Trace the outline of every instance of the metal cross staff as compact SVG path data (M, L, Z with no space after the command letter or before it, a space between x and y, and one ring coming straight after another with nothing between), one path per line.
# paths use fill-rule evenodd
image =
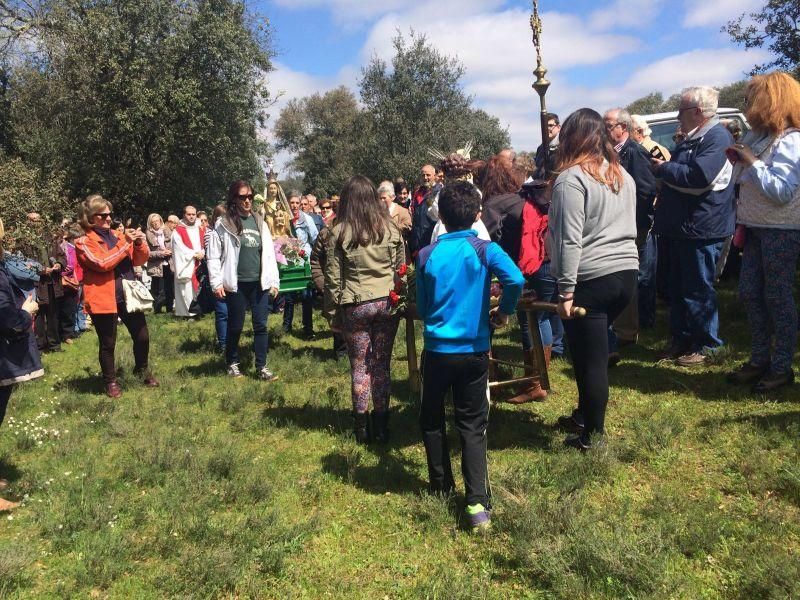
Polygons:
M549 157L549 141L547 138L547 113L545 95L551 83L545 77L547 70L543 65L541 49L542 22L538 12L538 0L533 0L533 13L530 19L530 24L533 34L533 43L536 49L537 61L537 66L533 73L536 77L536 80L532 86L536 91L540 98L542 144L543 156L543 164L547 165Z

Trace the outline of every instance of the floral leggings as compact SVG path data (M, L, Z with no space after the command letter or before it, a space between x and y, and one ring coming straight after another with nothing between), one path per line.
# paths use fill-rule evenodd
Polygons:
M770 365L772 372L784 373L790 369L797 344L798 316L793 294L793 286L798 259L800 255L800 230L748 228L743 255L739 286L739 295L745 306L751 331L751 364L759 366ZM774 340L774 350L771 356L771 347Z
M388 411L391 379L390 366L393 345L399 322L399 315L391 314L387 298L346 306L343 312L342 329L348 351L351 368L353 410L358 413L365 413L368 409L371 396L375 412Z

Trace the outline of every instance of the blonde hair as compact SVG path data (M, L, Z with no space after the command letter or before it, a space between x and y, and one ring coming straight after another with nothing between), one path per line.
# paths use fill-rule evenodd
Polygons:
M788 128L795 128L800 127L800 83L784 72L774 72L764 75L756 75L748 83L746 87L746 96L748 103L746 110L746 116L750 125L756 130L767 132L774 135L779 133Z
M94 216L106 208L110 211L114 209L112 203L104 198L99 194L94 194L87 197L81 204L78 222L83 230L87 232L91 230L93 226L92 221Z
M162 229L164 225L164 221L160 214L156 213L152 213L148 216L147 221L147 228L152 230L153 229L152 224L153 220L156 218L161 219Z

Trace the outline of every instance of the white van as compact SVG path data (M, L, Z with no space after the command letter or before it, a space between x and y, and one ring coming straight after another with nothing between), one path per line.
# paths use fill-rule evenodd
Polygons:
M651 138L658 143L664 146L672 152L676 144L673 139L678 127L678 113L675 111L646 115L642 115L652 130ZM717 113L722 123L727 126L731 122L737 123L743 134L751 130L743 113L737 109L733 108L718 108Z

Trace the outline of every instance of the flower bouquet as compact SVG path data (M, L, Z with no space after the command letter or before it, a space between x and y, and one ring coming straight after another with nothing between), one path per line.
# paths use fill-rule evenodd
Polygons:
M292 237L282 236L274 239L274 250L280 278L280 292L285 293L305 290L311 283L311 275L309 258L297 239Z

